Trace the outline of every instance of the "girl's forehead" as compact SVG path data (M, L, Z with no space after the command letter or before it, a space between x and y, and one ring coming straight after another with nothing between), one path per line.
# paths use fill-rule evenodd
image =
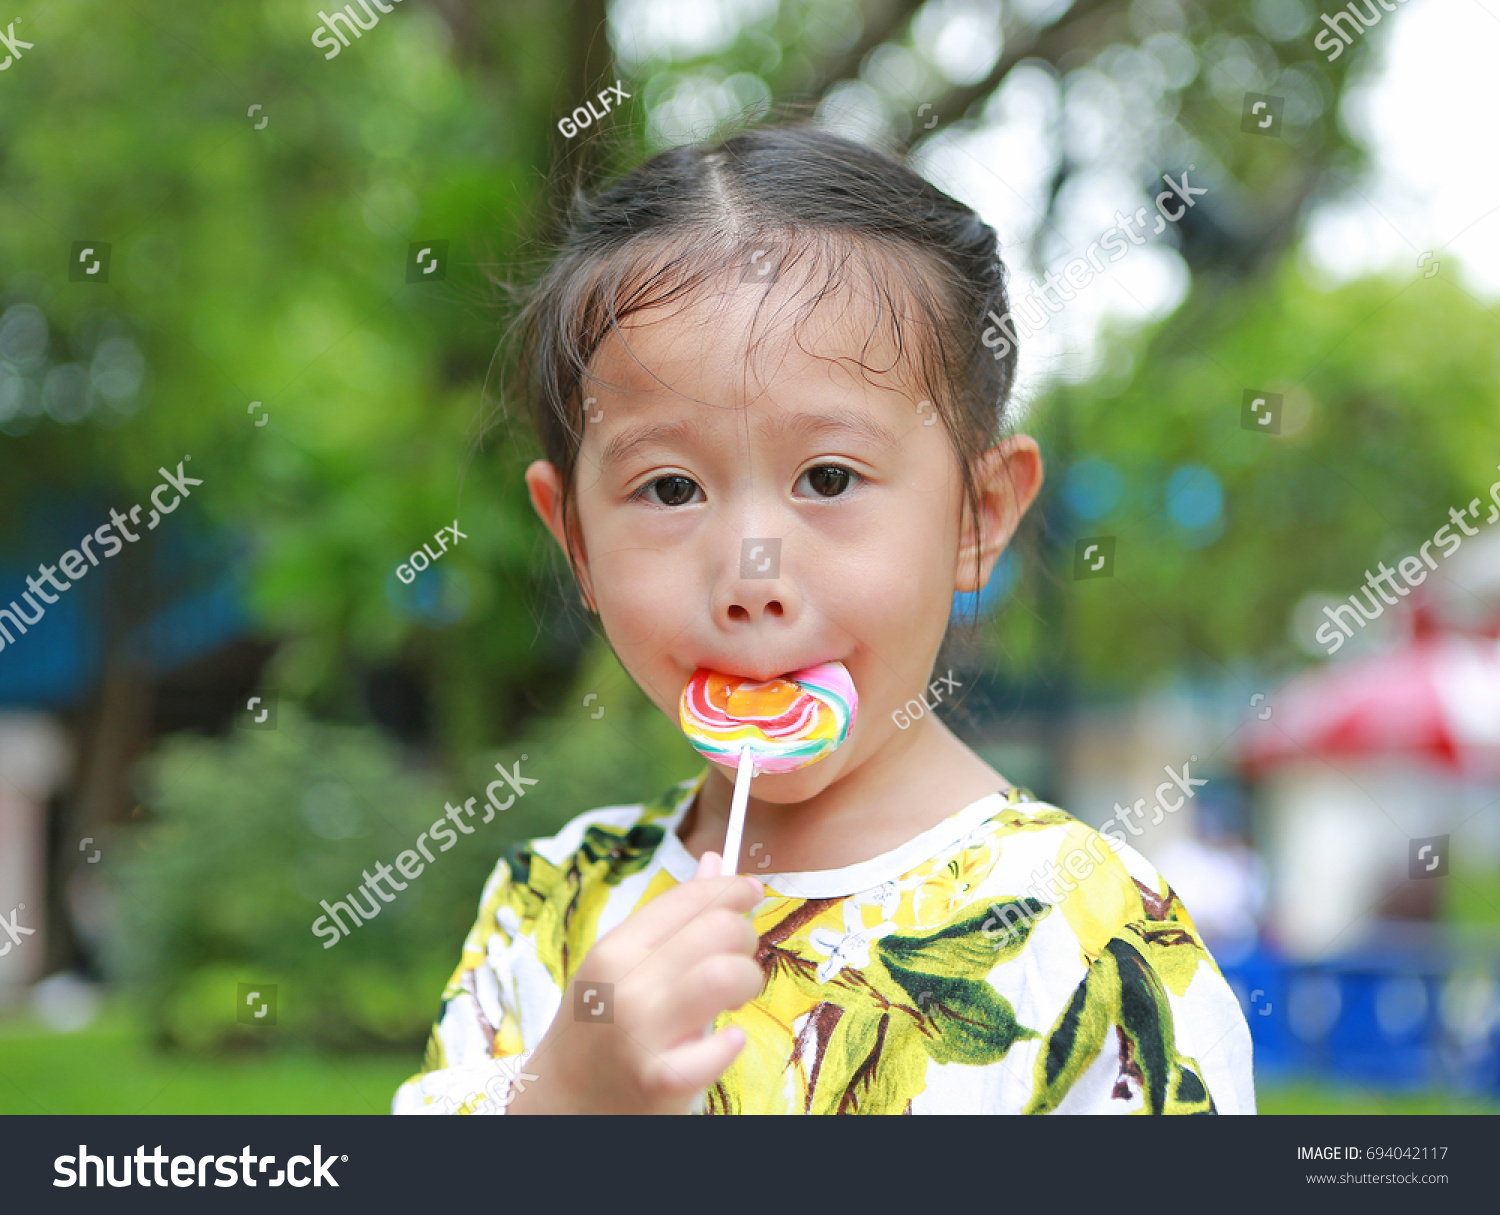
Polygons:
M738 405L796 388L837 390L840 395L893 394L904 397L916 385L908 318L895 318L890 303L858 290L812 292L792 286L725 281L706 286L680 301L630 315L607 333L589 364L585 388L591 394L650 399L678 397L702 399L705 404Z
M751 432L771 444L833 444L873 453L891 448L909 428L914 406L905 361L894 341L881 330L875 309L823 298L806 308L771 297L765 287L735 284L672 308L634 316L603 344L591 368L585 415L598 423L584 428L584 445L601 471L624 466L655 448L742 448Z

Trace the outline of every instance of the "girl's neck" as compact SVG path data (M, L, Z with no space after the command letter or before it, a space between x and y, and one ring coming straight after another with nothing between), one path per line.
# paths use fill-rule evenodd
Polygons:
M930 715L907 731L902 747L888 745L816 795L798 803L765 802L750 796L739 868L753 874L763 860L765 872L803 872L842 868L888 852L987 794L1008 788L1008 782ZM694 856L723 847L734 780L717 766L713 766L678 830L684 846Z

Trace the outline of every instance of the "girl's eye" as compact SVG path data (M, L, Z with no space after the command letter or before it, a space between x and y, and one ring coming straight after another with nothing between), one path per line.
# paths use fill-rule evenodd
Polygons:
M698 488L697 484L688 477L674 475L657 478L647 483L639 492L639 496L644 496L649 501L653 501L651 495L654 489L656 496L654 500L656 504L667 506L681 506L691 501L694 493Z
M823 465L811 469L804 473L798 482L806 481L813 494L820 497L833 498L841 495L849 488L858 474L847 468L836 465Z

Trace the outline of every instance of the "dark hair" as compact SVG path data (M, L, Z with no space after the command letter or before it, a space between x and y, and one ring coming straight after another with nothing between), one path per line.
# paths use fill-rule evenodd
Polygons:
M526 291L512 338L518 343L516 372L544 450L563 481L562 515L570 565L577 574L569 521L591 359L606 336L632 314L683 300L704 284L771 251L780 280L799 265L808 276L793 298L807 298L804 316L826 295L854 285L856 270L872 286L881 316L878 324L889 325L899 359L905 357L947 428L960 463L970 519L979 509L973 464L1004 433L1017 356L1011 339L998 352L980 336L1008 311L997 234L968 207L948 196L892 156L807 125L745 129L720 142L665 150L591 196L576 190L558 250L540 279Z

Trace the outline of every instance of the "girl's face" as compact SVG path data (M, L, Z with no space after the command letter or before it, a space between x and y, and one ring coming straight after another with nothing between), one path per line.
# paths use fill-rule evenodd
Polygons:
M752 358L751 323L798 304L762 285L744 282L701 294L674 311L637 314L603 344L591 364L576 487L575 540L581 586L625 669L675 723L681 691L699 666L762 681L831 659L847 665L859 695L857 720L847 742L825 759L792 773L756 778L756 798L776 802L803 802L880 751L904 747L930 717L903 731L892 713L926 691L955 593L981 587L1041 480L1034 441L1022 436L991 450L980 473L981 529L963 526L961 468L935 406L921 399L888 335L865 345L878 326L874 306L845 292L822 300L790 341L784 329L758 335ZM558 473L539 461L526 474L534 504L561 544ZM1022 468L1014 489L1002 466L1008 453ZM973 578L975 545L982 552L978 587Z

